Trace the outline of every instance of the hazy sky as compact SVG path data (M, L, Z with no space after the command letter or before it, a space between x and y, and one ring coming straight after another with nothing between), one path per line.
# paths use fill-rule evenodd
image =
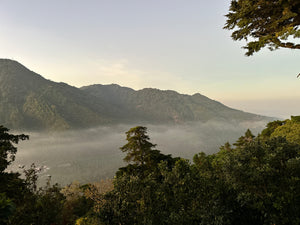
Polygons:
M226 20L224 16L228 11L230 0L212 0L208 1L196 0L53 0L0 0L0 57L14 59L48 79L59 82L65 82L77 87L97 83L106 84L115 83L137 89L152 87L163 89L171 89L183 93L192 94L198 92L228 105L241 109L253 112L285 117L291 114L300 114L300 83L300 79L295 78L300 71L300 50L283 49L272 52L266 49L250 57L243 56L245 52L241 47L244 43L231 41L230 32L222 29Z

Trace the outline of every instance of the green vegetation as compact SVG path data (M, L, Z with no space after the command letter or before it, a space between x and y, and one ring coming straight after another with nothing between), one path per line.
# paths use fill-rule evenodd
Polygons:
M229 12L226 16L227 20L226 24L224 28L230 30L235 29L232 34L232 38L235 40L246 40L246 41L254 39L254 41L249 41L244 48L247 49L246 55L249 56L258 51L264 47L269 47L270 51L280 47L294 49L300 49L300 44L296 44L288 41L292 38L300 38L300 30L298 29L300 24L300 2L296 0L272 0L268 1L262 0L232 0L231 3Z
M15 135L8 133L8 129L0 125L0 224L6 225L24 225L35 224L39 225L62 224L74 224L76 219L85 214L93 206L92 202L80 195L77 196L76 201L68 199L68 195L62 191L58 184L50 185L50 177L45 187L38 188L37 185L38 174L41 169L32 164L30 168L23 171L25 178L21 178L20 173L8 172L5 170L10 163L14 161L17 150L15 146L19 141L28 139L28 136L23 134L19 135Z
M244 112L238 110L232 109L216 101L210 99L200 94L189 95L185 95L169 90L164 91L156 89L148 88L136 91L116 85L91 85L80 89L86 93L101 99L101 102L109 103L122 109L123 121L132 122L143 122L155 124L182 124L191 121L198 121L205 122L210 120L219 121L237 122L248 121L260 121L264 120L266 122L269 118Z
M162 154L159 150L155 149L156 145L151 143L145 127L140 126L132 128L126 133L127 142L121 149L126 155L124 159L128 164L118 170L113 180L106 180L93 184L81 185L75 182L63 188L56 185L51 186L49 180L45 187L38 189L36 185L37 177L37 172L35 165L24 171L25 179L20 178L19 174L2 171L0 195L1 224L71 224L84 225L107 224L210 224L223 225L242 224L257 225L284 224L295 225L300 223L300 148L298 127L299 123L299 117L292 117L291 120L270 122L264 131L256 137L249 130L232 145L228 143L220 147L220 151L209 156L202 152L195 155L192 163L185 159ZM8 134L8 129L2 129L0 145L3 152L17 153L11 144L29 137L22 135L16 136ZM1 164L4 169L11 162L4 153Z
M56 83L45 79L41 76L29 70L20 64L14 61L6 59L0 59L0 120L2 124L12 129L21 130L48 130L56 131L60 130L88 128L102 125L124 123L178 124L190 121L200 121L217 120L237 122L254 121L270 121L270 118L247 113L229 108L219 103L199 94L191 96L179 94L173 91L163 91L155 89L145 89L138 91L116 85L95 85L84 87L80 89L63 83Z
M93 125L107 123L112 119L108 116L110 112L108 105L104 105L92 96L86 94L76 88L63 83L56 83L45 79L41 76L29 70L20 64L14 61L6 59L1 59L0 62L0 121L6 126L18 130L64 130L72 128L81 128L93 126Z
M270 122L267 126L267 128L263 131L262 132L262 136L265 137L269 138L282 137L286 138L288 142L300 144L300 121L299 116L293 116L292 115L291 120L279 121Z

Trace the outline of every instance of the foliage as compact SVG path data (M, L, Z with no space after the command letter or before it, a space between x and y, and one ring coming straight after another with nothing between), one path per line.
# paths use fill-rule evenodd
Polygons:
M15 212L11 215L7 224L12 224L16 225L20 224L48 224L59 223L59 221L62 221L61 213L62 207L61 203L64 199L62 195L59 192L60 188L57 184L52 186L50 184L50 178L45 187L37 188L37 179L39 171L36 166L32 164L29 169L24 169L25 179L17 178L20 183L18 186L9 186L7 193L15 192L18 191L18 196L12 198L12 200L16 206Z
M277 128L275 130L272 134L271 137L280 137L278 136L284 137L290 142L294 142L300 144L300 124L299 122L297 123L291 121L287 121L284 125Z
M105 179L107 180L102 180L99 182L95 182L97 183L87 185L84 194L85 197L92 200L93 202L94 212L97 213L100 211L101 207L105 204L105 200L104 195L108 192L113 190L113 184L111 179Z
M76 220L75 225L100 225L104 224L100 221L100 219L96 217L86 216L87 217L82 217Z
M300 155L300 145L287 142L284 138L279 137L262 142L258 138L243 145L229 151L220 151L215 160L219 160L215 163L219 168L224 180L236 193L236 197L240 205L249 209L251 213L251 217L256 219L256 224L295 224L299 223L299 218L296 212L300 210L299 199L300 195L299 191L299 169L300 163L299 159ZM247 211L243 212L246 216ZM256 213L252 216L253 211Z
M13 213L15 209L15 205L13 204L11 200L6 197L5 193L0 193L0 222L1 224L5 224L7 223L9 218Z
M252 133L248 128L246 132L245 131L245 136L241 136L236 142L235 144L234 142L234 145L240 148L242 148L247 145L247 144L252 142L255 136ZM225 145L224 147L227 148L225 147L229 147Z
M155 145L149 142L149 138L146 134L147 127L146 129L146 127L138 126L139 127L132 128L128 131L126 133L127 137L126 138L128 142L127 144L120 148L123 152L127 152L127 156L123 159L127 162L128 162L132 161L137 164L144 165L148 163L150 163L150 157L152 152L153 152L152 148L156 146Z
M28 139L28 136L23 134L17 135L8 133L8 129L0 125L0 150L1 154L0 163L0 223L4 225L20 225L41 224L45 225L56 224L73 224L77 218L81 217L91 209L93 205L88 199L83 196L76 196L76 198L71 199L67 198L61 193L61 189L58 184L51 185L49 176L49 179L44 187L38 187L37 184L39 174L42 170L33 164L27 169L23 167L23 173L25 178L21 178L19 173L7 172L5 170L10 163L14 160L17 149L14 145L18 143L19 141ZM73 216L69 217L70 213L65 213L70 211ZM69 206L73 204L73 209Z
M290 138L295 133L299 135L298 129L299 117L292 117L291 120L270 122L263 132L256 137L248 130L232 145L225 143L216 154L208 155L202 152L194 156L193 163L181 158L174 158L170 155L165 155L155 148L147 134L147 128L140 126L132 128L126 133L127 143L120 149L127 154L125 158L128 164L118 170L113 180L104 180L98 183L82 185L75 182L61 189L57 184L50 186L50 178L44 187L37 188L38 171L34 165L24 171L25 179L21 179L18 174L11 173L1 177L10 182L1 183L0 202L1 224L27 225L32 224L76 224L80 225L129 224L159 224L241 225L268 225L272 224L295 225L300 224L300 145L297 139Z
M285 124L285 121L281 121L277 120L275 121L269 122L266 127L261 133L261 138L265 139L269 139L274 131L275 131L276 128L281 126Z
M13 201L18 199L23 195L19 194L24 190L25 186L24 182L20 179L18 173L9 173L5 171L8 165L9 165L15 160L15 156L17 152L17 148L13 145L18 143L19 141L28 139L29 137L23 134L17 135L11 134L7 128L1 125L0 128L0 201L1 215L0 220L1 224L7 224L11 216L16 212L16 208L17 202Z
M277 121L271 122L267 124L267 128L262 131L260 136L262 139L266 138L283 137L287 139L287 141L296 143L300 144L300 121L299 116L292 116L290 120L281 121Z
M114 183L114 189L102 196L105 200L98 212L99 217L104 224L229 224L298 224L300 220L298 213L300 209L300 160L300 144L292 143L281 137L274 138L261 136L255 137L248 129L244 135L232 146L228 143L221 147L219 152L213 155L206 155L202 153L195 155L192 165L187 160L167 158L159 161L154 161L150 166L146 167L147 163L143 157L131 157L132 151L136 150L135 145L125 145L130 159L134 159L135 164L130 164L118 171ZM128 142L140 140L147 140L147 146L156 146L149 142L149 137L145 135L146 128L132 128L127 134ZM148 156L156 151L150 148L145 148ZM273 123L267 128L274 129L273 125L279 123ZM132 131L140 131L143 135L138 132Z
M128 142L120 149L127 153L125 160L133 163L119 169L114 180L114 189L103 196L105 201L99 212L99 216L105 224L159 224L164 217L165 211L161 209L166 209L167 206L163 196L164 192L161 190L162 177L160 164L163 163L164 172L165 171L171 170L177 160L168 155L164 155L158 150L152 149L155 145L149 142L149 138L146 134L146 128L141 126L130 129L126 134Z
M62 209L61 213L63 218L64 224L74 224L79 218L83 217L90 212L93 207L94 204L92 200L85 196L85 193L88 188L88 185L80 185L80 183L76 181L74 181L74 182L61 189L60 192L65 198L65 200L63 203Z
M0 173L3 174L8 165L10 165L15 159L15 155L17 151L17 148L12 144L18 144L19 141L29 139L29 136L22 134L18 135L14 135L7 132L10 130L0 124Z
M296 44L288 41L289 37L298 38L300 37L300 30L298 29L300 24L300 2L296 0L273 0L269 1L261 0L232 0L230 7L229 12L226 16L227 20L224 28L230 30L235 29L232 34L232 38L235 40L254 40L247 43L248 44L244 47L247 51L245 55L249 56L258 51L264 47L269 47L270 51L280 47L294 49L300 49L300 44Z

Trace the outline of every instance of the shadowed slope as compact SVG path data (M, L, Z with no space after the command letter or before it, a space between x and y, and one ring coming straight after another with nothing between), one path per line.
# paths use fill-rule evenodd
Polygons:
M234 122L269 121L272 119L232 109L218 102L199 94L191 95L184 95L170 90L164 91L156 89L148 88L137 91L117 85L93 85L80 88L77 88L64 83L58 83L45 79L41 76L31 71L19 63L8 59L0 59L0 123L12 129L41 130L62 130L78 128L78 129L110 124L123 123L179 124L191 121L199 121L204 122L210 120L227 121Z

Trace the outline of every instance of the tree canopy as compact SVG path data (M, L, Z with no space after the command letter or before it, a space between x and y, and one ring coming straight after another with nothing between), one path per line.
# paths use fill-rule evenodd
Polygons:
M219 153L208 155L202 152L194 156L193 164L187 160L164 155L152 149L155 145L150 142L145 127L137 127L130 129L127 133L128 143L120 149L127 154L125 160L132 163L119 169L113 182L114 186L113 190L102 196L104 203L97 213L103 224L222 224L226 225L239 224L299 224L299 185L300 145L295 142L290 142L280 135L273 138L274 129L284 126L285 122L278 121L274 123L270 123L262 135L255 137L249 130L232 145L228 143L221 147ZM159 160L150 160L152 155L160 155ZM294 117L293 122L298 123L298 117ZM294 125L289 132L296 132Z
M226 15L227 19L224 29L233 30L232 35L233 40L247 40L247 45L243 47L247 50L246 55L248 56L253 55L254 52L258 52L262 47L267 47L271 50L274 50L280 47L283 48L300 49L300 44L295 43L288 41L292 38L300 38L300 30L298 29L300 24L300 0L272 0L268 1L262 0L232 0L228 14ZM248 42L249 39L252 40Z
M127 156L123 159L127 162L128 162L132 161L138 164L145 164L147 161L152 150L152 148L156 146L148 141L149 139L148 135L146 134L147 132L147 128L145 127L140 126L132 128L130 130L126 132L127 137L126 138L128 142L127 144L120 148L123 152L127 152Z
M141 224L152 224L163 225L172 224L233 225L237 224L250 225L254 224L263 225L277 224L288 225L300 225L299 213L300 209L300 153L299 130L300 116L295 116L288 120L271 122L257 137L249 130L233 144L225 143L216 154L206 155L203 151L195 155L192 162L182 158L174 158L170 155L165 155L155 148L147 134L147 128L140 126L132 128L127 132L127 143L120 149L126 154L125 161L129 163L118 170L114 179L94 184L81 185L76 181L62 189L57 185L50 186L50 179L46 186L37 188L36 183L38 174L35 165L24 171L25 179L20 178L18 173L0 172L0 224L11 225L43 224L47 225L56 224L98 225ZM0 136L0 140L11 140L10 136L4 138ZM2 133L9 135L5 127Z
M3 172L7 167L9 165L14 161L16 152L17 152L17 148L12 144L19 144L17 143L21 140L25 140L29 138L29 136L23 134L17 135L15 135L8 133L9 129L1 125L0 126L0 173L4 173Z

